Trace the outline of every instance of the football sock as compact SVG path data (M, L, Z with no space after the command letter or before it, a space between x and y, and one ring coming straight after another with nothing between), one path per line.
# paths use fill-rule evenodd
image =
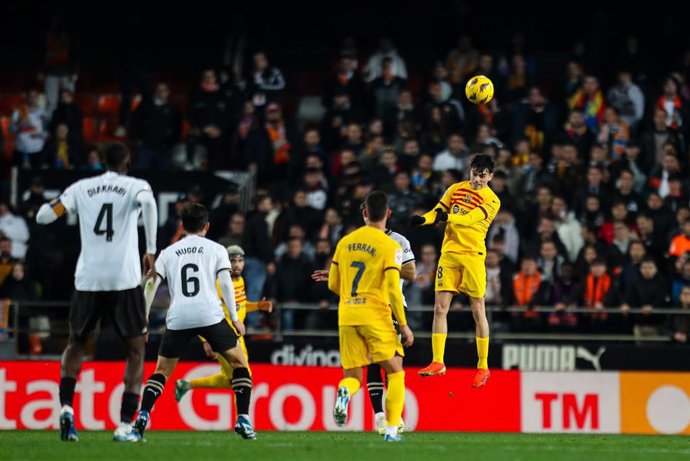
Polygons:
M405 393L405 371L400 371L392 374L388 374L388 385L385 402L387 426L397 426L400 422L402 415L404 405Z
M120 415L120 422L130 424L138 407L139 401L139 395L136 393L124 392L122 396L121 408Z
M445 345L447 334L445 333L432 333L432 342L433 362L444 363L444 359Z
M162 374L158 373L152 375L147 381L143 393L141 407L141 411L145 411L150 412L156 401L162 394L166 381L166 377Z
M367 372L367 388L372 406L375 413L379 413L383 412L383 399L382 399L384 387L381 372L380 366L376 364L368 365Z
M232 386L224 374L219 373L214 375L205 377L197 378L193 379L189 381L191 389L202 388L227 388Z
M360 389L361 385L360 381L355 378L347 377L340 380L338 387L343 387L343 386L347 388L351 397Z
M489 337L481 338L483 337L476 337L476 344L478 357L478 361L477 368L482 369L488 369L488 361L487 361L489 349Z
M249 409L251 397L252 385L252 380L247 368L237 368L233 370L232 385L235 397L237 412L238 415L246 415L249 413Z
M60 402L61 406L72 406L76 383L76 379L69 377L62 377L60 381L59 388L59 394Z

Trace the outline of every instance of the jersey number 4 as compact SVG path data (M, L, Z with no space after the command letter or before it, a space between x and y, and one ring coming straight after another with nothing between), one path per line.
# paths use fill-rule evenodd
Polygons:
M93 230L96 235L100 236L105 235L106 241L111 242L114 234L113 225L113 203L104 203L101 208L99 213L95 224Z
M351 296L356 298L359 283L366 268L365 263L358 261L354 261L351 263L351 267L357 268L357 272L354 277L351 290Z

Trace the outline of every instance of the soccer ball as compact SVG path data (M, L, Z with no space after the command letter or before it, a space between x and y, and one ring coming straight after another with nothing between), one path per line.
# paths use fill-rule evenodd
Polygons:
M466 95L469 101L474 104L486 104L491 100L494 94L494 87L492 81L484 75L478 75L473 77L467 82L465 90Z

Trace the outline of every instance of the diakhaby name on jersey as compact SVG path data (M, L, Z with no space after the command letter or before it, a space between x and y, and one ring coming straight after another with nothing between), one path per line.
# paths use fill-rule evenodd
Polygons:
M125 188L112 184L97 186L96 187L87 189L87 193L90 198L97 194L106 192L115 193L121 196L125 196L126 192Z

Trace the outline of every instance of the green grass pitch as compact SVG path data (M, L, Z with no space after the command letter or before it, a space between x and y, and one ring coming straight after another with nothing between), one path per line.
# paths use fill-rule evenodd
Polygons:
M235 433L215 432L181 432L151 431L146 434L147 443L128 444L112 442L112 432L80 432L81 441L77 443L60 442L58 431L0 431L0 460L5 461L61 461L97 461L116 460L129 461L180 460L293 461L297 460L332 461L342 460L353 461L402 461L413 460L428 461L451 460L485 461L536 461L603 460L648 461L659 460L670 461L690 459L690 437L683 436L562 435L447 433L408 433L402 443L384 443L381 437L373 433L279 432L262 432L256 441L243 441Z

